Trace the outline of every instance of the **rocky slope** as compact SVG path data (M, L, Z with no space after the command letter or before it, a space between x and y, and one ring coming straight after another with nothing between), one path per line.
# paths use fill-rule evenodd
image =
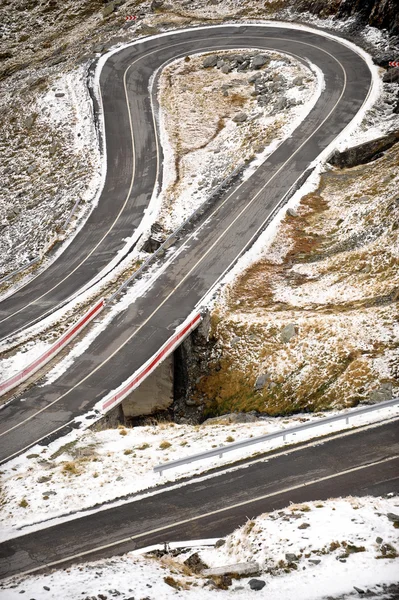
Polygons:
M317 189L303 197L296 210L289 209L270 247L226 288L213 313L211 335L214 345L209 348L209 365L196 385L197 400L206 403L208 412L217 413L233 410L256 410L273 414L285 414L302 410L317 410L340 406L353 406L360 402L375 402L391 398L399 387L399 253L398 148L394 147L372 163L342 170L330 169L323 174Z

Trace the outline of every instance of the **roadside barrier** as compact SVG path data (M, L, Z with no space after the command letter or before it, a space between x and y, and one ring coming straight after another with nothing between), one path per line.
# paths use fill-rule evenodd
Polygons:
M193 462L216 456L222 459L223 454L281 437L285 440L288 435L342 420L349 424L349 419L364 414L394 406L399 403L399 398L394 399L374 405L351 410L343 414L324 418L315 422L287 428L283 430L229 444L228 446L221 446L215 449L191 455L187 457L173 461L169 461L154 467L153 471L157 472L161 475L164 470L170 469Z
M104 414L117 405L142 383L144 379L152 373L158 365L172 353L181 343L199 324L202 318L201 314L199 313L193 317L189 317L163 345L159 351L154 355L127 380L120 387L113 391L109 397L104 399L102 403L101 409Z
M22 370L16 374L0 384L0 396L6 393L26 380L51 360L75 337L83 330L85 326L97 316L103 309L106 301L102 298L92 307L53 344L49 349Z
M38 256L27 263L25 264L21 267L15 270L4 277L0 279L0 285L13 277L18 274L32 266L40 261L40 256Z

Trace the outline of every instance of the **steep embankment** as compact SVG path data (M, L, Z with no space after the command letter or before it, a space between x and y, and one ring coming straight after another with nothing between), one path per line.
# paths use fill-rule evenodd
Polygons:
M303 197L296 211L289 210L270 246L226 289L213 314L211 338L216 340L210 354L209 373L203 376L196 386L197 398L206 401L208 410L217 413L233 410L257 410L271 414L328 408L334 406L352 406L363 401L379 401L390 398L399 385L399 311L399 248L398 147L394 146L376 161L349 169L330 169L323 174L317 189Z

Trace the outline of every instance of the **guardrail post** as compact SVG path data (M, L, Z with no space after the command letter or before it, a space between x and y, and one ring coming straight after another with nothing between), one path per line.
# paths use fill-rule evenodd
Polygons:
M348 415L345 419L346 424L348 425L349 423L349 419Z
M219 455L220 460L223 456L223 452L219 453Z
M283 442L287 441L286 440L286 435L284 432L283 437Z

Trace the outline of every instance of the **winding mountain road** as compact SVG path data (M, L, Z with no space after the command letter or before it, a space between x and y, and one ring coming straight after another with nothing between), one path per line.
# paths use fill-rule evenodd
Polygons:
M148 291L115 317L112 322L94 341L86 353L52 384L32 387L1 409L0 440L0 460L5 461L68 424L91 408L111 390L115 389L153 355L236 260L253 242L265 226L269 216L286 193L319 154L330 144L359 111L369 94L372 78L369 68L361 56L340 42L306 30L264 26L227 26L172 33L143 41L113 54L104 65L100 80L105 116L108 168L106 184L100 202L85 227L51 268L0 305L3 331L10 332L24 326L84 284L112 258L123 238L130 234L139 221L159 175L160 154L148 90L152 74L166 62L174 58L205 51L232 48L249 48L270 49L293 54L318 66L324 74L325 88L308 116L288 139L279 146L248 180L238 184L220 199L210 214L185 241L184 245ZM124 90L130 107L127 112ZM132 130L135 150L132 154Z

